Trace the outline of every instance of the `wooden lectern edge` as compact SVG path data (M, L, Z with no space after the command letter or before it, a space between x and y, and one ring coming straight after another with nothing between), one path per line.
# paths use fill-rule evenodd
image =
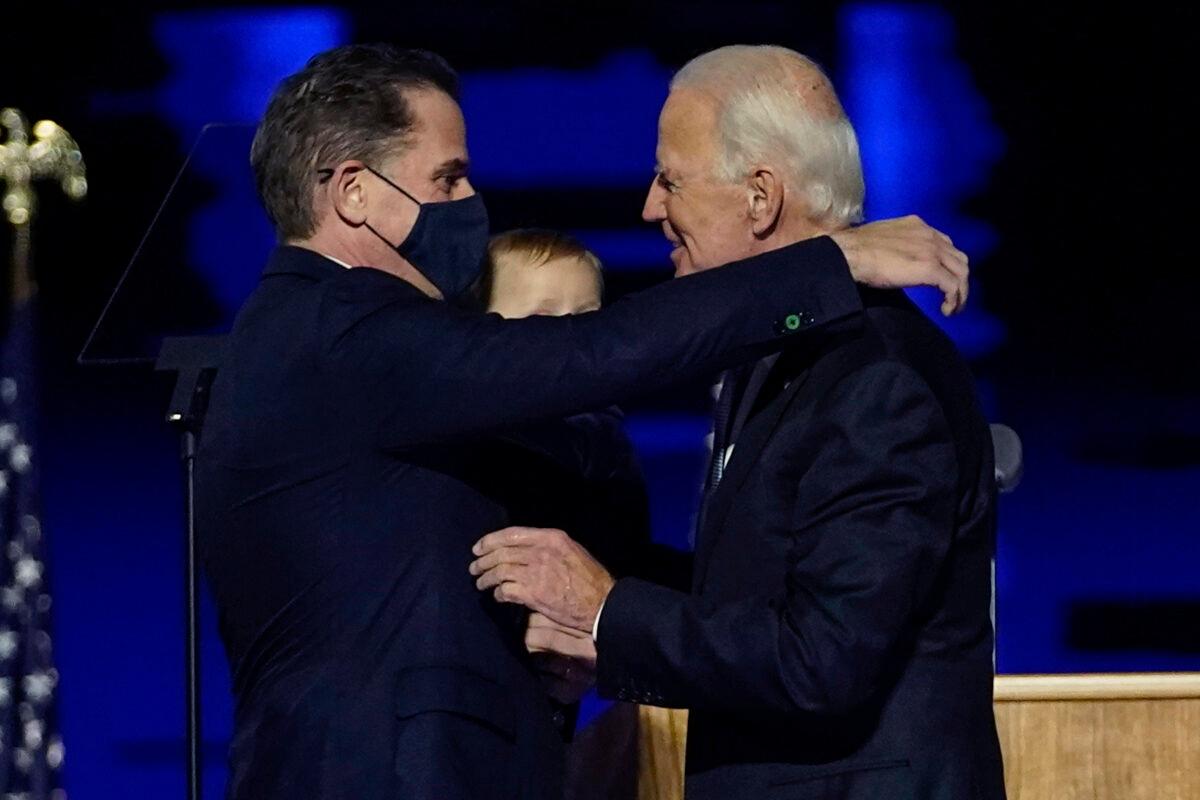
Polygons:
M1200 673L1136 673L1120 674L1103 674L996 675L994 685L994 701L999 702L1090 700L1189 699L1200 699Z

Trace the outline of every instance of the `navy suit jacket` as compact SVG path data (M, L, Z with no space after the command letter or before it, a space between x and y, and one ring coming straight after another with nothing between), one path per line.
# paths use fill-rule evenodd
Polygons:
M506 508L509 518L522 526L565 529L612 573L628 574L627 564L651 545L648 496L645 481L632 444L625 432L621 410L615 407L522 427L491 438L480 449L478 484Z
M865 312L780 355L758 395L741 400L755 409L741 430L721 481L706 501L690 595L633 578L618 581L603 607L597 641L601 694L655 705L690 708L686 770L688 800L759 798L858 800L997 800L1005 794L992 706L992 629L989 617L995 493L991 441L968 370L948 339L901 293L863 291Z
M215 598L236 701L228 797L240 800L296 800L300 798L560 798L563 743L522 643L524 614L477 591L467 569L477 537L516 521L479 480L480 437L493 429L608 405L623 396L759 356L793 338L788 331L855 315L862 308L840 250L828 238L723 269L671 282L576 317L511 320L457 309L378 269L346 269L305 248L279 247L236 321L216 380L197 458L197 507L202 560Z

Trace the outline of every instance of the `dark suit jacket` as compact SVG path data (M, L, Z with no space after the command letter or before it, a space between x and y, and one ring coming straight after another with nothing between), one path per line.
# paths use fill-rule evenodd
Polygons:
M623 415L617 407L524 426L484 440L472 454L476 462L468 481L505 510L508 519L519 525L570 530L571 536L615 574L628 574L627 565L653 547L650 536L649 505L645 481L632 443L623 428ZM573 739L579 704L557 705L555 713L567 741Z
M505 507L509 517L521 525L564 529L612 572L625 575L633 554L650 544L649 504L645 481L631 441L623 429L623 414L615 407L516 428L487 440L480 449L479 485Z
M236 700L229 797L248 800L315 798L557 798L561 790L561 737L522 645L522 613L477 591L467 569L477 537L515 521L475 478L479 436L494 428L605 406L632 392L751 358L783 345L789 314L819 324L857 313L861 307L840 250L825 239L713 273L680 279L582 316L512 320L458 310L377 269L342 267L306 249L279 247L238 317L216 380L196 464L201 555L216 602Z
M479 486L492 487L516 524L564 529L617 577L633 575L686 591L691 583L693 555L651 541L648 490L633 445L623 429L623 414L616 407L519 428L496 437L482 450L487 456L480 461Z
M602 694L658 705L689 708L687 798L821 798L825 800L994 800L1005 797L992 706L992 631L989 615L995 496L991 443L968 370L948 339L900 293L863 292L867 311L854 321L781 355L758 397L742 399L757 408L741 430L720 484L708 499L697 541L696 570L690 596L633 578L619 581L605 603L598 634L599 684Z

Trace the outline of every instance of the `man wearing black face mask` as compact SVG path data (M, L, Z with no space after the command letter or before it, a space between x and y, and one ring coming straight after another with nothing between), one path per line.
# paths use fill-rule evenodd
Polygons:
M420 272L434 282L444 299L456 299L472 286L479 274L489 235L489 221L485 205L477 192L460 199L441 202L422 203L411 194L374 169L366 167L375 175L419 206L417 217L404 241L393 247L402 258L418 267ZM368 223L363 223L382 241L390 245L387 239Z
M605 405L668 381L703 374L781 348L799 332L861 311L852 279L883 285L939 284L955 308L965 299L966 259L941 235L914 219L878 223L685 279L643 292L600 312L573 317L512 320L460 310L449 303L477 276L486 243L486 213L467 176L468 158L454 72L432 53L356 45L321 54L276 89L250 154L261 196L282 240L236 322L216 381L198 457L198 506L202 555L218 608L237 701L229 798L261 800L304 798L561 798L562 741L523 646L523 620L476 591L466 569L478 536L514 522L486 491L471 438L501 427Z

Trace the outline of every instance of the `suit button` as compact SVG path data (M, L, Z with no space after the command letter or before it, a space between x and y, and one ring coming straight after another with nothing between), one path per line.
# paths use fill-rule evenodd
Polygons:
M555 710L552 715L552 720L555 726L560 728L564 726L566 721L566 715L560 710Z

